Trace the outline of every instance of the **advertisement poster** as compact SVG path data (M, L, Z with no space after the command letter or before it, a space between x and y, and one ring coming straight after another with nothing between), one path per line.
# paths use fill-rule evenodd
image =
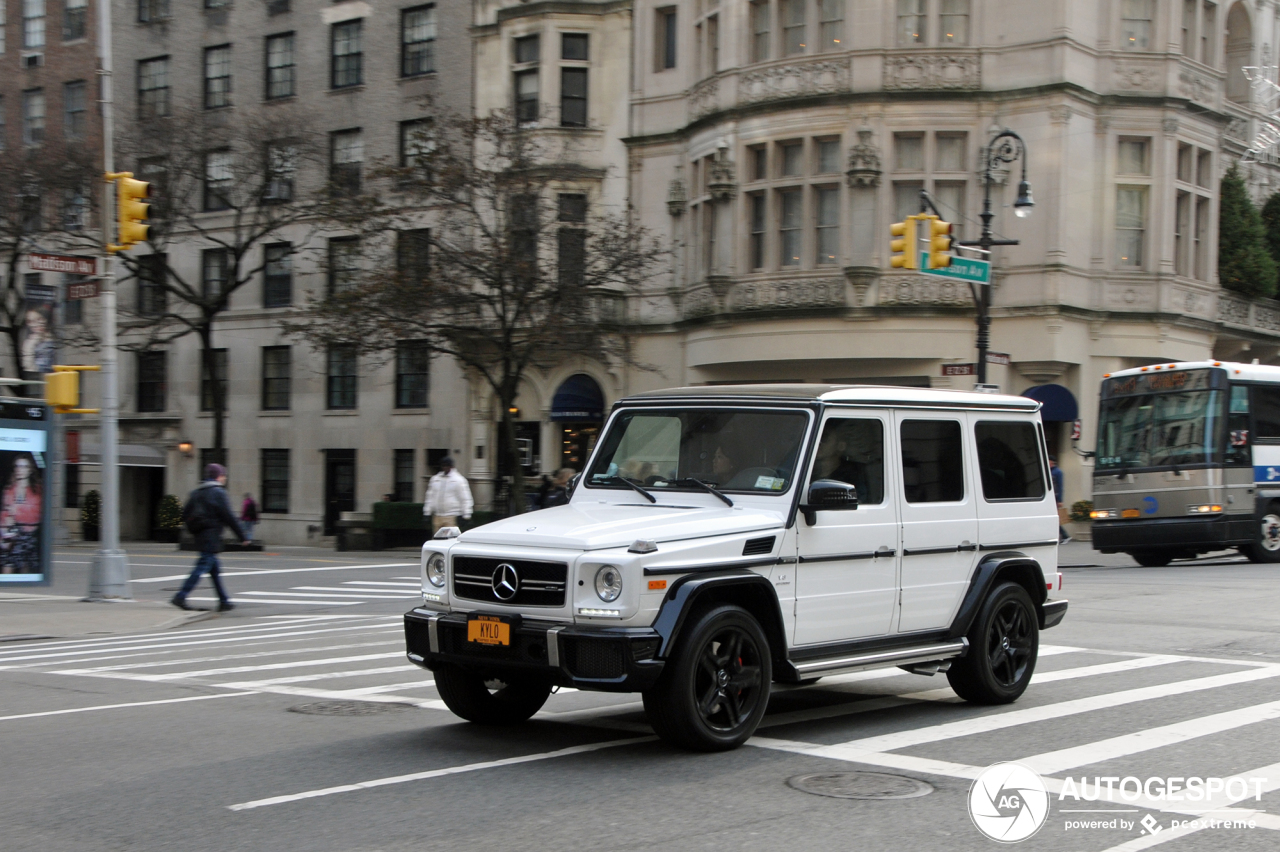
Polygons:
M49 500L51 481L49 458L50 420L47 407L27 401L5 400L0 403L0 586L12 584L45 583L49 582L50 548Z
M56 345L53 323L55 313L56 291L54 287L38 283L39 274L29 275L25 287L25 299L23 325L23 339L21 349L21 364L24 374L41 375L52 372L56 354Z

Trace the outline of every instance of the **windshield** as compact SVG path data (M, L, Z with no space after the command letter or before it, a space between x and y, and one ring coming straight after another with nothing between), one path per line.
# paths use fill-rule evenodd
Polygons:
M1222 443L1222 415L1221 390L1201 390L1177 393L1147 394L1102 400L1097 465L1099 469L1135 468L1205 464L1220 461L1220 447Z
M711 409L629 411L618 414L606 434L586 478L587 486L626 488L613 477L625 477L652 491L670 490L701 491L695 479L724 491L780 494L788 490L792 482L809 418L807 412Z

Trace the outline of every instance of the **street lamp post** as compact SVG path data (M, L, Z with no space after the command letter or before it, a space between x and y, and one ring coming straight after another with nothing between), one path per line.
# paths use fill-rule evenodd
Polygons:
M983 226L980 238L975 241L961 241L960 246L979 249L989 261L992 246L1018 245L1020 240L994 239L991 229L991 222L994 217L991 202L992 171L1021 159L1023 169L1013 212L1020 218L1027 218L1034 206L1026 171L1027 167L1026 147L1020 136L1012 130L1004 129L995 135L983 152L984 201L981 216ZM977 311L977 384L984 387L987 383L987 356L990 340L990 309L991 285L989 281L980 285L970 284Z

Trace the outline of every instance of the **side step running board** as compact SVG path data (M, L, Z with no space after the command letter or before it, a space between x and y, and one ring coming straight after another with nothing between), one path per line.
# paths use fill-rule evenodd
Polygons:
M802 678L825 676L891 666L907 666L917 663L936 662L962 656L968 648L968 640L963 638L956 641L888 650L880 650L856 655L791 663Z

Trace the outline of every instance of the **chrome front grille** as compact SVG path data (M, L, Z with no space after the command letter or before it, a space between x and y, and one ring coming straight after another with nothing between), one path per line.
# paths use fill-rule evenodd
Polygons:
M559 607L565 602L568 567L566 563L546 562L518 559L503 559L487 557L455 556L453 560L453 593L458 598L502 605ZM511 566L519 580L514 595L506 598L500 596L495 589L495 575L503 565Z

